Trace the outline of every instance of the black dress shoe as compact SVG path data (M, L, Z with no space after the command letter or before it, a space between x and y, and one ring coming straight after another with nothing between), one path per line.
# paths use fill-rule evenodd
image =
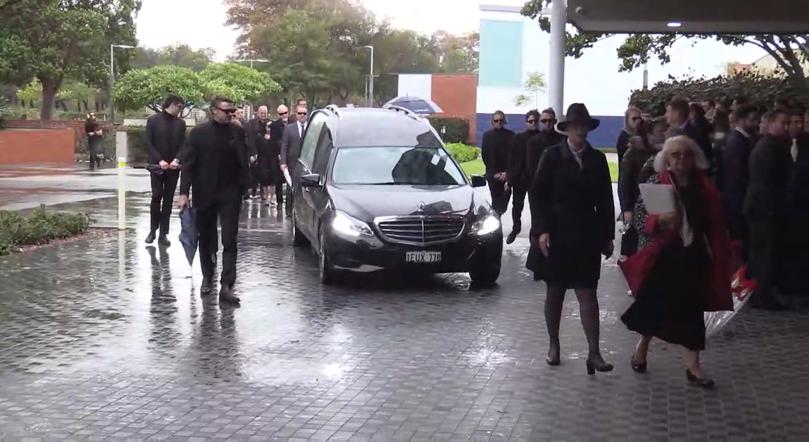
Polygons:
M687 380L691 383L702 388L711 389L715 387L715 383L712 379L708 378L702 378L696 377L688 368L686 371Z
M588 358L586 362L586 366L588 375L594 375L596 371L601 372L611 372L614 367L612 364L606 363L602 358L596 359L592 359Z
M546 358L546 363L550 366L560 366L560 349L557 347L551 347Z
M160 235L158 240L158 244L163 247L168 247L172 244L171 243L167 238L165 235Z
M152 244L154 241L156 236L154 231L151 231L147 237L146 236L145 242L148 244Z
M238 306L240 303L240 298L234 295L232 288L226 285L223 285L220 291L219 295L219 299L220 303L224 303Z
M516 239L516 238L520 232L520 229L514 229L508 236L506 242L506 244L512 244Z

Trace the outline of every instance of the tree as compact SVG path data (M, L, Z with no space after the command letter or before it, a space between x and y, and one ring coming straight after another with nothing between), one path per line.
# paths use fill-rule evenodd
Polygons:
M41 119L51 119L57 94L65 78L70 77L94 85L102 85L109 74L105 63L109 42L135 44L134 14L140 9L140 0L27 0L8 4L0 10L0 80L20 85L26 84L34 77L42 84ZM127 56L118 54L124 61Z
M200 71L210 64L214 54L214 50L210 48L195 50L183 43L182 45L170 46L158 49L144 48L136 48L131 63L131 67L140 69L149 68L160 65L171 65L188 68L196 72Z
M431 37L431 46L439 60L440 64L440 71L444 73L468 73L477 72L479 64L479 33L471 33L460 36L450 34L445 31L437 31Z
M116 83L113 95L116 105L120 110L137 110L146 107L156 112L160 110L160 107L165 96L171 93L181 96L185 99L189 110L195 105L200 104L203 100L205 93L201 79L196 73L187 68L163 65L147 69L136 69L129 71L120 78Z
M809 34L752 34L748 35L726 34L678 34L674 33L658 34L636 34L629 35L617 51L620 62L619 71L630 71L648 62L654 55L662 63L669 63L671 59L668 51L678 37L713 39L732 46L751 45L761 48L774 58L787 77L805 97L809 96L809 83L801 63L809 60ZM567 33L566 55L578 58L583 54L584 49L590 48L599 40L609 36L609 34L593 33L581 33L573 34ZM523 7L522 14L539 20L541 28L546 31L550 31L550 20L546 17L540 17L540 11L552 0L530 0Z
M266 73L258 71L252 68L233 63L217 63L208 65L199 75L208 99L216 95L224 95L237 102L251 101L280 91L281 87Z
M524 91L533 94L533 96L523 93L515 97L515 104L518 106L523 106L528 104L533 99L535 103L535 106L538 110L539 104L539 93L544 91L546 85L543 74L539 72L530 72L524 86Z

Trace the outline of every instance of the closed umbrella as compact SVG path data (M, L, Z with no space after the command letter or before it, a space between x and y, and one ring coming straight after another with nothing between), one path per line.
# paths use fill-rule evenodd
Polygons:
M439 113L444 113L440 106L431 100L422 98L415 96L400 96L386 103L385 106L395 106L407 109L417 114L424 115Z
M189 205L181 210L180 214L179 214L181 222L181 230L179 238L185 252L189 264L192 264L198 247L199 237L196 221L196 214L194 208Z

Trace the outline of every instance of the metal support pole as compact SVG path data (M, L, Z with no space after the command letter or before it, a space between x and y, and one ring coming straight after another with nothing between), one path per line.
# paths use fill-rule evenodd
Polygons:
M126 229L126 180L127 152L128 148L127 143L127 133L124 131L116 131L116 154L118 165L118 227L121 231Z
M114 46L112 43L110 46L110 77L109 100L109 104L108 102L110 117L110 121L114 123L114 105L113 92L115 79L114 68Z
M563 107L564 101L565 46L566 33L565 29L567 21L567 4L566 0L553 0L551 3L551 30L550 53L549 93L550 105L556 112L558 116L562 116L565 110Z
M372 45L370 48L370 68L369 89L369 93L370 103L369 107L374 107L374 48Z

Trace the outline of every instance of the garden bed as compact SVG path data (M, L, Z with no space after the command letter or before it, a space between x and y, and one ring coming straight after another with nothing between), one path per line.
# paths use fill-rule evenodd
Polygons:
M91 220L87 214L62 213L46 210L43 206L25 215L12 211L0 211L0 256L16 252L28 250L57 241L62 241L88 232Z

